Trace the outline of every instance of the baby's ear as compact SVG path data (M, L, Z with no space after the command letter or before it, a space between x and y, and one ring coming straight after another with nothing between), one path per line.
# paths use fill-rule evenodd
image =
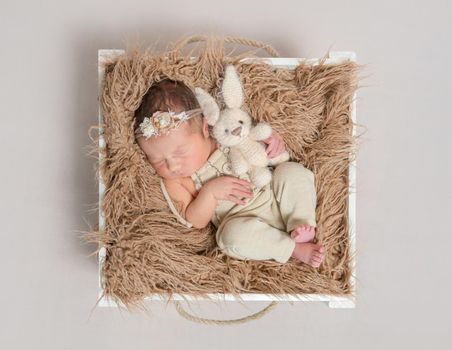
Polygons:
M214 125L217 121L219 117L220 111L218 105L214 99L211 95L201 88L195 87L195 95L200 106L203 112L205 118L206 118L209 125Z
M244 97L242 87L238 73L233 65L228 65L225 70L225 75L224 80L222 86L222 92L225 103L228 108L239 108L242 106Z
M213 126L209 125L208 124L207 118L202 118L202 133L206 138L210 136L211 134L211 128L213 128Z

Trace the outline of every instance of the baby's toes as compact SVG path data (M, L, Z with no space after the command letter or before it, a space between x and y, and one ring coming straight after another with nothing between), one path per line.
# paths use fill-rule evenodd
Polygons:
M323 257L324 256L324 252L321 252L317 250L313 251L313 256Z
M323 255L322 253L318 253L314 252L312 256L312 258L313 260L321 262L322 261L324 256Z
M325 250L323 246L320 246L318 249L313 252L312 257L316 259L317 260L323 261L324 256L324 252Z
M320 266L321 262L321 260L317 260L313 258L312 257L310 264L312 266L316 268Z
M322 261L323 263L324 258L324 254L322 253L315 253L317 254L313 254L312 259L314 262L319 264L319 266Z

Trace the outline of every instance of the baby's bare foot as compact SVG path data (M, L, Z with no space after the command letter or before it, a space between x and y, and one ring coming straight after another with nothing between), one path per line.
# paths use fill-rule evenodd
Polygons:
M297 227L291 232L291 237L296 241L294 242L301 243L308 242L312 241L315 235L315 227L307 225L301 225Z
M294 250L291 256L298 260L299 260L316 268L319 267L324 258L325 249L322 245L311 243L296 243Z

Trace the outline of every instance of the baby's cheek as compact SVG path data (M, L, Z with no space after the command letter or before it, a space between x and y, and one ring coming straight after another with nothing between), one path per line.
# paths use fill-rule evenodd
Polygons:
M198 154L195 154L191 162L191 165L194 167L198 168L204 164L206 160L203 157L201 153L196 153Z
M151 168L153 169L154 173L156 173L160 176L162 177L166 175L166 170L165 172L164 166L158 165L152 165L151 163Z

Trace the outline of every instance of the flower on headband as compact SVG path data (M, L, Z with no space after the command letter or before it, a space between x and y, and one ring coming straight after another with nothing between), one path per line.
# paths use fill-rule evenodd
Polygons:
M169 132L170 129L174 129L178 127L182 122L186 121L192 117L196 113L201 111L201 109L193 109L195 110L184 111L176 114L175 112L171 111L166 112L160 111L155 112L151 117L145 117L143 121L139 126L136 132L141 133L147 139L152 136L157 136L164 132L165 133Z
M147 117L145 117L143 121L140 125L139 127L145 137L148 138L153 135L154 135L155 131L155 129L152 124L149 118Z

